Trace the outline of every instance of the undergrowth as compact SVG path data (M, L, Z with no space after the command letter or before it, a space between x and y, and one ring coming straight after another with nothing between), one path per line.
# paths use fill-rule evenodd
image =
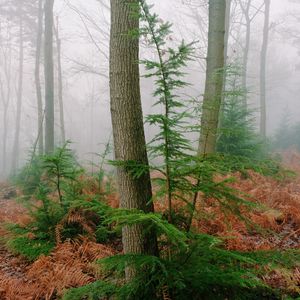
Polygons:
M67 142L64 146L57 148L53 153L44 155L37 156L33 155L28 163L13 180L22 189L22 196L19 200L27 209L30 216L30 221L24 225L12 224L8 224L7 228L11 232L11 236L6 245L15 252L24 256L30 260L34 260L42 254L48 254L53 248L57 244L67 239L71 239L81 235L86 235L93 239L103 242L108 239L110 234L109 230L101 225L101 219L96 215L74 208L74 203L80 199L86 199L93 196L84 194L85 183L88 184L84 178L89 176L84 171L77 161ZM98 192L101 184L99 176L91 181L96 182L97 195L97 199L104 199L106 194Z

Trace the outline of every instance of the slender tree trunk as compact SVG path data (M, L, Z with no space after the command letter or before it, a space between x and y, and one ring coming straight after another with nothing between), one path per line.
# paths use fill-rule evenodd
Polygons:
M233 0L226 0L226 4L225 21L225 27L224 46L224 68L223 77L224 75L223 82L223 91L227 90L226 89L227 76L228 72L227 68L228 56L228 45L229 41L230 25L231 2ZM223 93L222 96L222 100L219 118L219 120L223 110L225 99L225 93ZM220 121L218 125L219 126L221 126Z
M58 83L57 81L58 87L58 94L59 106L60 120L60 124L61 138L62 144L64 144L66 139L65 136L64 114L63 96L63 92L62 73L61 54L61 40L59 36L59 23L57 18L57 25L55 31L56 40L57 52L57 57L58 77Z
M8 111L9 105L11 98L11 58L12 60L11 51L11 44L9 47L9 57L6 57L5 76L6 81L7 85L6 95L5 96L4 88L2 84L1 88L3 92L2 94L4 106L3 128L3 149L2 147L3 153L3 157L2 155L3 163L3 171L5 176L7 173L7 147L8 127Z
M6 158L7 138L7 120L8 104L5 94L3 83L1 77L0 79L0 86L1 98L3 105L3 115L2 124L3 128L2 145L2 154L1 167L0 178L2 178L1 176L5 177L6 173Z
M23 0L20 0L19 12L20 16L19 25L19 70L17 97L17 104L16 125L15 134L13 147L12 166L12 172L15 172L18 167L19 155L20 134L21 118L22 107L23 87L23 80L24 58L24 51L23 24Z
M6 163L7 155L7 143L8 125L8 106L6 106L4 107L3 120L3 136L2 153L2 166L3 170L2 171L4 176L6 176L7 167Z
M44 58L45 87L45 149L46 153L52 152L54 148L54 81L53 58L53 12L54 0L45 0L45 27Z
M243 60L242 79L242 88L244 92L243 98L243 102L245 109L248 106L247 101L248 96L247 95L247 81L248 67L249 51L250 47L251 29L251 20L249 14L250 14L250 10L251 0L249 0L245 9L244 12L246 24L246 33L244 51L243 56Z
M225 36L224 38L225 42L224 47L224 65L226 66L228 58L228 46L229 40L230 26L230 22L231 4L232 0L226 0L226 4L225 21Z
M226 4L226 0L209 0L209 25L208 42L207 65L205 90L202 109L201 128L201 133L199 145L199 154L207 154L215 152L220 109L222 98L224 75L224 58L225 36L225 26Z
M261 51L261 59L260 80L260 132L261 136L265 138L266 136L266 65L268 46L269 34L269 30L270 8L270 0L265 0L265 13L264 24L263 41Z
M8 119L9 115L8 114L9 106L11 98L11 77L12 55L12 45L11 26L8 24L9 27L7 31L9 37L6 50L3 49L3 54L4 58L3 65L4 81L0 76L0 82L1 96L3 104L3 127L2 148L2 173L4 177L7 175L7 149L8 127Z
M41 51L42 42L43 28L43 0L39 0L38 5L38 20L37 37L36 46L35 69L35 84L37 100L38 116L38 151L40 155L43 154L44 150L44 136L43 127L44 129L43 122L43 107L42 94L40 76Z
M118 161L134 161L140 164L148 165L146 146L143 123L143 116L141 104L139 67L138 63L139 57L139 42L138 38L130 36L130 33L139 29L139 20L131 14L133 5L138 5L138 0L129 0L125 1L111 0L111 24L110 47L110 85L111 111L114 141L115 159ZM126 168L122 167L118 167L117 172L119 191L121 199L121 207L128 209L138 209L147 212L153 212L151 185L149 170L145 172L138 178L134 178ZM153 234L143 232L143 226L139 225L129 226L124 226L122 233L122 237L124 253L134 253L139 254L144 253L153 254L157 254L156 236ZM127 274L127 278L133 275Z

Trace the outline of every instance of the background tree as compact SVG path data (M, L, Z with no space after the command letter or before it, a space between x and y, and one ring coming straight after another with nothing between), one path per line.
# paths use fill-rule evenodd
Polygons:
M55 30L56 47L57 53L57 78L58 96L60 123L61 143L64 144L66 140L65 136L66 136L65 132L64 115L63 93L63 76L62 72L61 51L61 39L59 35L59 20L57 16L57 20Z
M209 21L208 44L207 60L205 89L203 103L202 107L201 128L199 147L199 154L215 153L218 125L220 108L222 97L224 74L224 55L225 33L226 0L211 0L209 3Z
M8 135L8 116L9 112L8 107L9 99L16 99L14 118L14 123L13 138L11 156L11 171L15 171L18 166L20 155L21 132L23 104L24 69L26 50L31 48L32 36L34 29L36 13L35 8L35 0L28 2L21 0L7 0L0 3L2 4L0 14L6 21L1 24L1 32L2 38L5 44L2 49L3 61L2 88L6 89L5 96L3 99L4 109L4 117L5 121L3 139L3 156L6 156L7 141ZM12 76L14 76L13 71L17 72L16 73L17 80L15 89L16 93L15 98L11 86Z
M12 171L15 172L18 166L19 156L20 133L21 119L22 106L23 90L24 55L24 26L23 15L24 13L23 0L20 0L17 6L19 19L19 64L18 77L17 100L17 104L16 123L14 141L13 147L12 166Z
M265 7L264 19L263 40L261 51L260 74L260 133L265 139L266 135L266 116L267 118L266 111L266 73L267 57L268 45L270 25L270 20L269 22L270 16L270 0L266 0L264 1Z
M45 0L45 28L44 55L44 59L45 91L45 151L48 153L53 151L54 147L54 78L53 55L53 28L54 24L53 19L53 12L54 0Z
M35 62L35 84L37 101L38 117L37 123L38 133L38 146L39 154L43 154L44 150L44 132L43 119L44 119L42 94L40 74L41 58L42 43L43 31L43 22L44 10L43 8L44 0L38 0L38 13L37 30L36 39Z
M7 20L5 26L3 26L3 22L1 22L1 30L0 28L1 36L0 45L2 56L1 54L1 58L2 71L0 77L1 100L3 109L2 125L3 129L2 142L2 165L1 163L2 171L2 175L5 176L7 172L7 150L8 130L9 108L11 100L11 95L12 93L11 88L12 84L11 80L12 68L12 43L11 41L12 37L11 26L11 21Z
M140 90L140 78L138 61L139 59L139 40L136 34L139 30L138 8L139 0L122 1L111 0L111 24L110 47L110 84L111 112L114 143L115 159L125 164L129 162L133 162L147 167L148 162L144 132ZM117 175L121 207L128 209L138 209L147 212L153 211L153 205L151 201L152 196L149 169L146 169L138 178L134 178L129 169L123 166L117 167ZM155 236L147 236L141 225L134 225L129 227L125 226L122 231L122 237L124 253L141 253L156 254L156 247Z
M250 48L251 30L251 26L252 20L250 15L250 11L252 3L252 0L246 1L246 3L245 4L243 0L239 0L239 3L243 13L244 17L246 30L245 39L245 43L243 49L243 57L242 66L243 70L242 79L242 86L244 90L244 97L243 95L244 106L247 107L247 92L246 94L247 88L247 84L248 64L249 52Z

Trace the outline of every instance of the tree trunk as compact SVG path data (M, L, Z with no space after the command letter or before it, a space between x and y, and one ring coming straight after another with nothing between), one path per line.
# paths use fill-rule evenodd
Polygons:
M61 55L61 40L59 36L59 23L57 18L57 25L55 31L56 42L57 50L57 54L58 80L57 85L58 83L58 97L59 105L60 121L61 141L63 145L65 142L65 134L64 115L63 95L62 72Z
M128 1L111 0L111 24L110 47L110 87L111 109L114 143L115 159L118 161L134 161L143 165L148 165L146 146L143 123L143 116L141 104L139 67L138 63L139 57L139 41L137 37L130 36L130 33L139 29L139 20L131 14L133 5L138 5L138 0L126 0ZM149 171L144 172L139 178L134 178L126 168L122 167L118 167L117 172L119 191L121 199L121 207L128 209L138 209L148 213L153 211L151 184ZM123 241L124 253L134 253L139 254L143 253L152 254L157 254L157 248L155 235L143 232L143 227L139 225L129 226L124 226L122 241Z
M45 28L44 57L45 89L45 149L46 153L51 153L54 149L54 81L53 58L53 12L54 0L45 0Z
M270 0L265 0L265 11L264 24L263 41L261 51L261 59L260 80L260 132L261 136L265 138L266 136L266 63L268 47L269 31L270 8Z
M201 133L199 145L199 154L207 154L215 152L220 109L222 98L224 75L224 57L225 35L225 26L226 4L226 0L209 0L209 22L208 45L206 79L205 90L202 109L201 128Z
M3 115L2 124L3 128L2 145L2 154L1 167L0 178L5 178L6 172L6 166L7 138L7 125L8 121L7 118L8 106L9 102L7 100L5 94L4 87L1 76L0 79L0 88L1 100L3 104ZM10 88L8 82L7 87L8 88Z
M226 4L225 19L225 34L224 41L225 39L224 50L224 64L226 67L227 62L228 50L229 37L230 29L230 21L231 5L231 1L233 0L226 0Z
M43 108L42 95L40 77L40 70L41 54L41 50L43 30L43 0L39 0L38 5L38 20L37 37L36 46L35 69L35 84L37 100L38 116L38 151L40 155L42 155L44 151L44 136L43 127L44 129L43 122Z
M5 178L7 169L6 161L7 157L7 144L8 126L8 102L6 105L6 102L4 106L3 117L3 135L2 140L3 138L2 147L2 167L1 176L2 174L4 179ZM4 100L3 101L4 103Z
M225 21L225 27L224 46L224 59L223 86L223 91L227 90L226 89L227 77L228 72L227 68L228 56L228 48L230 29L230 21L231 5L231 1L233 0L226 0L226 4ZM219 116L219 120L223 110L225 99L225 93L223 93L222 96L221 106ZM221 126L220 122L217 126Z
M11 98L11 72L12 54L12 50L11 43L9 43L9 46L8 55L5 55L5 61L4 72L6 83L6 93L5 91L3 83L1 79L1 95L4 107L3 118L3 137L2 152L3 172L4 178L7 174L7 148L8 126L8 111L9 105Z
M245 44L243 56L242 81L242 86L244 94L243 97L243 104L246 109L248 105L247 100L248 97L247 92L247 83L248 65L249 51L250 47L251 29L251 20L249 14L250 14L250 10L251 0L249 0L245 9L244 12L246 24L246 31Z
M24 52L23 47L24 49L23 27L23 0L21 0L19 6L19 15L20 13L19 20L19 70L17 97L17 104L16 125L13 148L12 165L12 172L14 173L18 167L19 155L20 134L21 118L22 107L23 87L23 80L24 58Z
M3 126L2 149L2 165L1 174L4 179L7 175L7 148L8 132L9 116L8 112L11 99L11 82L12 52L12 42L11 27L8 22L8 27L7 31L8 35L8 41L5 48L3 48L3 59L4 57L2 69L3 73L3 80L0 75L0 90L1 100L3 104L3 118L2 122ZM1 35L0 36L0 42L2 46L4 46Z

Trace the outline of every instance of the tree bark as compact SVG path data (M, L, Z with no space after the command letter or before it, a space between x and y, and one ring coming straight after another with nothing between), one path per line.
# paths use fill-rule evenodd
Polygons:
M54 0L45 0L45 28L44 55L44 59L45 87L45 149L46 153L51 153L54 149L54 81L53 58L53 12Z
M224 48L224 64L226 67L228 56L228 46L229 40L230 26L230 22L231 4L232 0L226 0L226 4L225 19L225 32L224 41L225 39Z
M268 46L269 34L270 4L270 0L265 0L265 9L264 24L263 41L261 51L261 60L260 65L261 63L260 74L260 133L262 137L266 138L266 65Z
M6 161L7 157L6 158L7 152L7 145L8 125L8 109L10 97L10 82L7 82L7 93L5 93L3 83L1 77L0 79L1 99L3 103L3 118L2 122L3 126L2 148L2 170L0 174L0 178L5 178L7 169ZM6 74L6 69L5 72Z
M231 2L232 0L226 0L226 4L225 21L225 27L224 46L224 68L223 77L224 75L223 82L223 91L227 90L226 89L227 77L228 72L227 68L228 58L228 46L229 42L230 24ZM219 120L223 110L225 99L225 93L223 93L222 96L221 106L219 116ZM220 125L220 121L218 125L219 127Z
M204 96L202 108L201 128L201 132L199 144L199 155L207 154L215 152L220 109L222 98L224 75L224 58L225 36L225 26L226 4L226 0L209 0L209 22L208 45L206 76L206 80Z
M44 136L43 127L44 129L43 122L43 107L42 94L40 76L41 51L42 42L43 28L43 0L39 0L38 3L38 22L37 35L36 46L35 69L35 84L37 100L38 116L38 151L40 155L42 155L44 151Z
M248 96L247 95L247 85L248 65L249 52L250 46L251 30L251 26L250 9L252 0L249 0L245 8L242 5L242 9L245 17L246 27L245 45L243 51L243 55L242 82L242 86L244 94L242 100L243 98L243 104L246 109L248 105L247 100Z
M65 136L64 114L63 95L62 73L61 54L61 40L59 36L59 23L57 18L57 25L55 29L55 33L57 50L57 65L58 71L57 69L58 75L57 81L58 87L58 98L59 106L60 122L61 140L62 144L64 144L66 139Z
M4 65L4 73L6 84L6 93L5 91L4 84L1 80L1 94L4 106L3 125L3 144L2 148L3 172L5 177L7 174L7 148L8 126L8 110L11 99L11 76L12 54L12 46L11 41L12 40L9 41L7 54L5 51L4 58L5 58ZM11 40L11 35L10 34L10 38Z
M20 0L20 3L18 8L19 12L19 70L17 97L17 105L16 122L16 126L13 146L12 167L12 172L14 173L18 167L19 155L20 134L21 118L22 107L23 87L23 80L24 58L24 41L23 30L24 32L23 25L23 0Z
M148 162L143 123L143 116L141 103L139 65L138 66L139 54L139 41L137 37L132 37L130 33L139 29L139 20L131 14L133 5L138 5L138 0L129 0L125 1L111 0L111 24L110 47L110 83L111 111L114 142L115 160L124 162L131 161L147 166ZM149 170L138 178L134 178L126 168L118 166L117 170L118 184L122 208L143 210L145 212L153 212L151 185ZM143 232L143 226L135 225L130 227L126 226L122 230L123 235L122 240L123 241L124 253L149 254L157 254L156 238L154 234Z

